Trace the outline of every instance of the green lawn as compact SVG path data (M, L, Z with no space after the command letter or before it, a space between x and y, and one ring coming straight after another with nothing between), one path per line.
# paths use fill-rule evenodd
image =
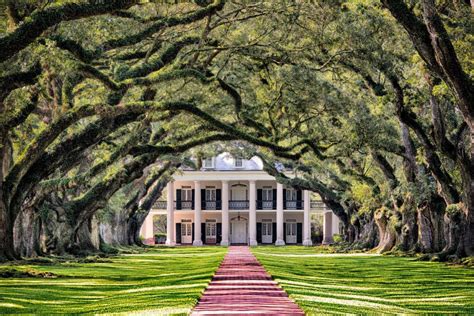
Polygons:
M435 313L441 314L454 313L474 314L474 270L463 267L451 267L440 263L415 261L409 258L355 254L330 254L325 247L322 254L320 248L288 247L281 248L271 247L258 247L251 249L257 258L298 304L309 314L347 313L356 314L379 314L383 313L390 314Z
M114 313L147 312L155 314L186 314L195 304L226 253L226 249L221 247L181 248L155 249L139 254L123 255L111 259L111 262L95 263L66 263L51 265L32 265L14 266L19 269L31 269L52 272L60 277L54 278L0 278L0 314L13 313L39 313L43 314L60 313ZM0 265L0 271L11 268L11 266Z

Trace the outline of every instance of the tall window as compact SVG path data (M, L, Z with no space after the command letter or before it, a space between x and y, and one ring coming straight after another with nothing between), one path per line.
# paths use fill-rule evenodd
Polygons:
M297 194L296 190L292 189L286 189L286 200L289 201L296 201L297 199Z
M216 189L214 188L206 188L205 193L206 195L205 200L208 201L216 201Z
M243 166L243 159L241 158L234 158L234 164L236 168L242 168Z
M206 168L213 168L213 158L211 157L209 158L205 158L203 161L203 167Z
M192 201L192 189L190 188L185 188L183 187L181 191L181 200L184 201Z
M273 200L273 189L270 187L264 187L262 190L262 200L265 201L269 201Z

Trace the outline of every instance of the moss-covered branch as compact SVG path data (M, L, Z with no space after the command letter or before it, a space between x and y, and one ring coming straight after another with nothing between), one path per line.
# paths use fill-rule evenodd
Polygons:
M17 28L11 33L4 37L0 38L0 62L5 61L29 45L45 31L49 28L63 21L74 20L90 16L99 15L129 8L139 2L138 0L113 0L103 1L89 0L82 3L68 3L58 6L52 6L45 9L36 11Z
M146 26L145 29L133 35L111 40L104 43L104 47L108 50L119 47L136 44L158 32L164 28L188 24L198 21L217 11L223 9L225 1L223 0L215 0L212 4L189 13L179 16L165 17Z
M37 80L37 78L41 73L41 68L39 63L36 63L30 67L27 71L17 72L0 77L0 102L3 102L8 95L9 95L12 90L22 87L35 84Z

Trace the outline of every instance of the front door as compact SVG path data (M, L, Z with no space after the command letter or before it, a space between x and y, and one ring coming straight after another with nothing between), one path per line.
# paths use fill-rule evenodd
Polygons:
M286 223L286 243L291 244L296 244L297 240L297 226L296 222L290 222Z
M206 237L205 243L208 244L215 244L217 239L216 236L216 229L217 231L216 224L217 226L216 222L206 222L206 228L205 239Z
M241 220L239 221L232 221L231 224L231 243L236 244L246 244L247 242L247 221L243 221Z
M184 244L191 244L192 242L192 224L189 220L189 222L182 222L181 225L181 243Z
M272 242L273 233L272 230L272 222L263 222L262 225L262 243L267 244L271 244Z

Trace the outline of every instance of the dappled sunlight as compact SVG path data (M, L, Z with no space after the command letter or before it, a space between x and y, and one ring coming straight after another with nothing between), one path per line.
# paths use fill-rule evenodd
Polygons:
M474 282L474 270L466 268L450 267L440 263L416 261L412 258L385 256L363 256L359 254L344 254L343 256L317 255L315 248L300 249L290 248L258 247L253 252L273 277L307 313L365 313L369 312L380 313L441 313L474 313L474 294L472 290ZM312 254L307 256L300 254Z
M164 286L146 287L134 289L125 290L116 292L117 293L132 293L143 292L154 291L163 290L165 291L171 289L177 289L194 288L196 287L203 288L208 284L206 283L198 283L196 284L175 285L168 286Z
M11 308L21 308L21 309L25 308L24 306L16 304L10 303L1 303L0 301L0 307Z
M294 295L292 297L298 300L315 302L320 303L325 303L333 305L344 305L350 307L360 307L366 309L380 309L386 312L386 311L398 313L413 313L416 311L407 309L401 308L395 306L377 303L371 302L352 299L340 299L328 297L316 296L312 296Z
M341 253L334 253L312 254L297 254L287 253L289 254L281 253L264 253L256 251L253 253L258 254L262 254L271 256L282 257L375 257L380 256L380 254L358 253L351 254Z
M383 288L367 287L357 287L340 285L324 284L316 284L301 282L290 281L282 279L275 279L281 284L283 284L294 285L313 288L334 289L340 289L349 290L360 291L379 290Z
M217 268L227 249L217 248L185 249L158 249L148 250L145 261L136 254L112 258L111 262L97 263L70 263L47 265L14 266L17 270L32 269L57 274L57 278L48 279L40 278L8 278L0 279L0 313L100 313L111 314L120 313L129 314L135 310L137 315L180 313L187 313L194 305ZM203 256L193 256L194 251L200 251ZM13 266L0 266L1 270Z
M147 310L133 312L131 313L128 312L124 313L109 313L106 315L132 315L137 316L158 315L166 315L183 314L187 314L192 310L189 308L163 308L159 309Z

